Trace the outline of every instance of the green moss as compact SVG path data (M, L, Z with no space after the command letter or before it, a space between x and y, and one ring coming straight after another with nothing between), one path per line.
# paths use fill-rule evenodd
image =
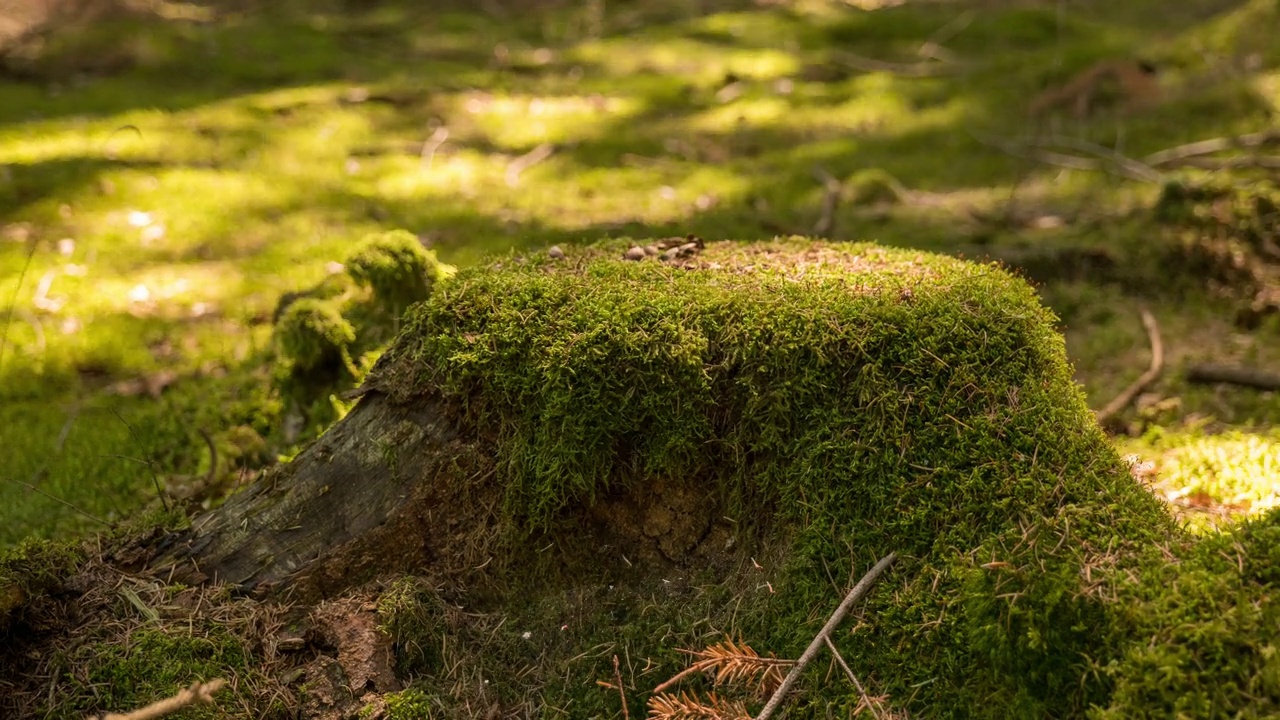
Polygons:
M1113 577L1128 641L1119 655L1100 669L1115 683L1109 702L1089 713L1097 719L1190 717L1203 718L1271 718L1280 712L1280 606L1276 599L1280 584L1280 512L1274 512L1182 547L1149 549L1141 575Z
M914 709L989 716L1076 713L1105 697L1106 682L1087 670L1110 651L1092 628L1110 616L1106 604L1082 592L1082 569L1099 547L1127 551L1173 532L1167 513L1128 473L1097 427L1072 379L1052 317L1027 285L996 268L868 245L825 245L797 239L750 245L717 243L683 265L620 259L627 243L609 243L573 253L565 260L517 257L466 273L409 313L407 332L375 370L376 382L398 399L439 391L482 433L496 433L509 514L527 528L566 533L579 509L604 496L674 477L717 490L725 516L767 538L790 537L772 613L747 624L750 635L781 654L797 654L815 631L814 608L833 604L830 577L894 549L906 558L871 602L875 639L841 642L853 663Z
M433 702L431 697L420 689L410 688L403 691L385 696L388 720L429 720L434 717L444 717L433 712L438 709L437 704Z
M396 670L399 677L412 677L437 670L440 663L440 641L443 619L443 605L437 593L423 582L412 578L405 578L398 581L380 596L378 603L380 630L392 638L396 654Z
M453 274L455 269L438 261L434 252L424 248L416 236L406 231L398 230L368 236L346 263L347 271L358 284L371 288L375 297L387 310L397 314L412 303L425 299L436 285Z
M83 710L106 709L118 712L132 710L171 695L195 682L246 674L254 658L239 640L221 628L210 626L202 634L180 626L161 629L142 628L132 633L124 643L87 646L72 660L86 685L95 688L91 706ZM214 705L192 706L186 712L190 718L217 718L225 716L225 712ZM237 693L233 687L215 693L215 699L226 702Z
M340 363L348 363L348 348L356 339L355 330L334 305L315 298L303 298L289 305L281 317L275 329L275 335L284 357L300 370L307 371L336 366Z
M35 599L47 595L59 589L67 577L71 575L84 559L84 551L71 542L28 539L13 547L0 551L0 638L7 631L15 620L20 619L24 609Z

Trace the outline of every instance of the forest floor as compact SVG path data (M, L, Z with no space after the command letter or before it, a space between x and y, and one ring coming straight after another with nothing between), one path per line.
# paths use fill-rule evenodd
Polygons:
M643 2L335 2L152 4L145 10L116 11L14 44L0 59L0 400L0 545L91 530L157 507L192 478L209 477L221 491L295 452L346 410L336 397L304 403L281 389L270 336L280 296L316 285L370 232L404 227L450 263L467 267L489 255L624 236L755 240L800 233L1004 261L1026 272L1061 319L1069 353L1093 406L1101 408L1147 369L1151 352L1139 309L1158 319L1165 371L1114 423L1120 448L1156 463L1158 490L1200 519L1267 508L1280 492L1280 402L1273 391L1187 382L1192 363L1246 364L1280 372L1280 314L1267 314L1280 230L1267 169L1218 171L1180 167L1153 154L1185 143L1275 129L1280 108L1280 3L1258 0L884 3L817 0L647 0ZM1207 183L1239 185L1239 195L1181 203L1173 189ZM1275 154L1248 148L1230 153L1266 165ZM1094 68L1096 81L1070 92Z

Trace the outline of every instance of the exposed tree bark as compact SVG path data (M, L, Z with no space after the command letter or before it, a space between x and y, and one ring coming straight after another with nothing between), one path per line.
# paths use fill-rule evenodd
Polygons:
M429 563L460 521L465 521L472 530L492 515L494 500L466 503L442 502L444 495L477 491L476 474L484 475L492 462L471 443L463 442L439 399L427 397L411 404L397 404L375 391L365 396L350 414L288 464L277 467L208 515L196 518L190 530L173 539L152 566L174 564L176 575L190 580L224 582L246 590L268 590L286 582L304 596L325 595L374 572L403 570ZM432 507L471 507L483 514L476 517L435 517ZM449 556L471 563L473 554L450 548Z

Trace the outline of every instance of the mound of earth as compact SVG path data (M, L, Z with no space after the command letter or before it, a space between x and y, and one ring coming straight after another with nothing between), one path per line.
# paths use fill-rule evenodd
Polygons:
M1266 675L1266 641L1249 641L1253 660L1216 666L1172 689L1145 680L1142 647L1167 633L1163 567L1200 547L1179 535L1163 505L1133 479L1094 421L1071 374L1053 318L1028 285L1000 269L926 254L798 239L750 244L674 239L647 248L618 242L531 257L512 257L460 273L407 312L403 332L366 379L357 408L309 449L183 532L146 544L155 582L225 587L227 596L248 595L283 617L265 638L240 637L246 658L271 655L272 677L301 697L312 717L617 717L623 695L638 718L650 691L687 664L687 654L730 638L779 657L797 657L859 575L889 551L900 559L832 639L852 670L882 706L924 717L1075 717L1109 708L1117 718L1149 694L1170 707L1204 683ZM789 706L788 718L848 717L868 702L839 673L811 670ZM21 618L31 600L6 609L6 627L37 655L50 639ZM1243 555L1233 585L1239 597L1265 597L1271 576L1249 575ZM264 711L263 695L240 690L232 717ZM721 699L758 712L760 697L720 687ZM292 638L296 660L279 661L280 637ZM695 676L685 688L707 689L711 680ZM64 592L56 580L32 597Z

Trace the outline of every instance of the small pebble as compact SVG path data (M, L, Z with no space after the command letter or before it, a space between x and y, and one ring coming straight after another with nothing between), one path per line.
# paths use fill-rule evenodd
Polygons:
M632 247L626 251L624 258L628 260L637 261L642 259L647 255L643 248L636 246L637 247Z
M655 245L649 245L644 247L644 251L646 255L652 256L660 254L660 249Z
M562 249L557 246L552 246L548 251L549 256L554 259L562 259L566 256Z

